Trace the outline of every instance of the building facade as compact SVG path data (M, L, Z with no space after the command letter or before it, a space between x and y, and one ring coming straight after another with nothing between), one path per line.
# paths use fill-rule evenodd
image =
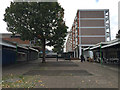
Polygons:
M26 41L21 40L20 36L21 37L19 34L14 35L14 36L10 33L4 33L0 34L0 35L2 38L2 40L13 42L23 46L30 46L30 41L28 40L24 40Z
M87 47L92 46L93 46L98 43L101 42L109 41L111 40L110 31L110 27L109 10L107 9L80 9L82 10L78 10L76 15L71 29L68 35L68 38L66 44L66 52L72 52L70 51L74 52L74 57L79 59L82 54L82 50Z

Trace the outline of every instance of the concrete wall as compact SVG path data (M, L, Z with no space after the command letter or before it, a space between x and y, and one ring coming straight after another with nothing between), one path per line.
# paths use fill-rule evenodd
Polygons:
M84 35L105 35L105 28L81 28L81 34Z
M81 40L81 44L96 44L102 42L106 41L105 40L105 37L82 37Z
M104 18L104 12L102 11L81 11L80 14L81 12L80 17L81 18Z
M80 20L80 23L81 27L104 27L104 20Z

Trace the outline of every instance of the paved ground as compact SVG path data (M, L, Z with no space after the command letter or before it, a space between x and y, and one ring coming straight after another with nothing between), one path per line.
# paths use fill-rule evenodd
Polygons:
M83 63L78 60L71 61L67 61L63 60L62 59L57 62L56 59L48 59L47 57L47 63L41 63L41 59L40 59L26 63L22 63L22 64L5 67L3 69L3 84L3 88L7 87L9 88L11 87L18 88L22 87L27 88L49 88L118 88L118 70L117 65L113 67L111 66L106 65L102 65L98 63L88 62L83 62Z

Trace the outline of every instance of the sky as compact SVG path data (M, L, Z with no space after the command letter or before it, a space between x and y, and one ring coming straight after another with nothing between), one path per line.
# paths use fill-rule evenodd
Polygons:
M78 9L109 9L110 15L110 22L111 38L112 40L115 39L116 34L118 31L118 3L120 0L69 0L69 3L68 0L58 0L58 1L65 10L65 16L64 20L66 21L66 25L69 27L68 31L71 29L73 22L74 19Z
M118 29L120 29L120 10L118 10ZM118 8L120 8L120 1L118 4Z
M69 28L68 29L69 32L71 28L72 27L73 21L77 12L78 9L109 9L110 15L110 22L111 38L112 40L116 38L115 37L118 31L118 3L120 0L58 0L58 1L62 7L63 7L65 11L64 10L64 14L65 12L64 17L65 22L66 20L66 24ZM5 8L6 8L10 5L10 1L13 1L11 0L2 0L0 4L0 22L1 28L0 33L8 33L8 31L6 29L7 25L6 24L3 20L4 16L3 16L5 12Z
M96 2L99 2L99 0L96 0Z

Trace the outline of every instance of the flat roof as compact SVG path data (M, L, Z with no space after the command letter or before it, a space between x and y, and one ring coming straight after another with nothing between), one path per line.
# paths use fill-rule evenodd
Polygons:
M89 49L92 50L100 47L100 45L96 45L98 46L95 46Z
M16 48L16 46L11 44L12 43L10 43L3 41L0 40L0 45L6 46L9 47Z
M119 42L117 42L110 44L103 46L100 48L105 48L109 47L120 44L120 40Z
M115 39L107 42L103 42L99 43L94 46L90 48L91 50L99 48L102 43L102 47L100 48L105 48L109 47L120 44L120 39Z
M87 50L90 50L90 47L82 49L85 51Z
M24 49L27 49L28 51L28 48L20 45L18 45L16 46Z
M100 47L101 43L103 47L104 44L104 46L108 44L110 42L101 42L99 43L94 46L90 48L92 50Z
M78 9L78 11L109 11L109 9Z
M31 49L31 50L39 52L38 50L30 47L28 48Z

